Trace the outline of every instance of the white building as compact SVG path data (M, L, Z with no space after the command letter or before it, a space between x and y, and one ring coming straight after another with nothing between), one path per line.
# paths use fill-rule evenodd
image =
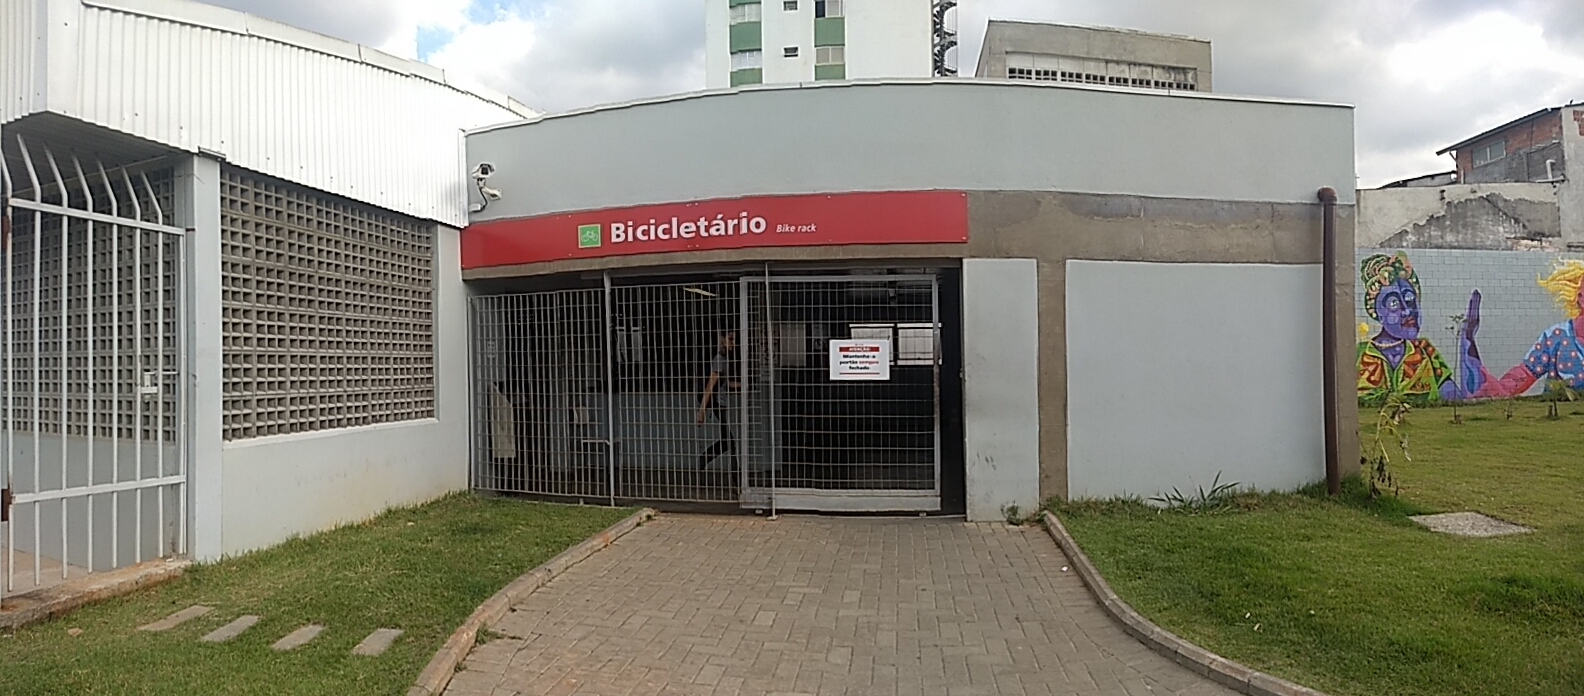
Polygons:
M19 592L61 577L60 562L80 570L107 570L170 555L214 560L467 487L466 298L459 276L459 229L467 223L469 185L461 148L463 130L533 115L506 97L458 87L440 69L237 12L183 0L9 0L0 4L0 179L7 233L0 259L0 419L0 487L9 492L0 593Z
M935 75L936 24L933 13L944 3L920 0L706 0L706 88L714 89L753 84L789 83L845 79L927 77Z

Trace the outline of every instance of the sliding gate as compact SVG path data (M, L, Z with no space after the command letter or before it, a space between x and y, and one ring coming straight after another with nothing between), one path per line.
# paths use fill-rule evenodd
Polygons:
M609 501L732 503L748 508L871 511L931 511L940 509L940 329L936 276L923 275L755 276L691 283L607 284L599 288L474 297L472 302L475 420L473 485L476 489Z

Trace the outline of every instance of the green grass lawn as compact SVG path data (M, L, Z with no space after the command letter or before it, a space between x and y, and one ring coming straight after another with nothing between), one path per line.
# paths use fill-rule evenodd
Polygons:
M392 511L370 522L288 542L254 554L193 568L173 583L77 611L61 619L0 637L0 695L264 694L324 695L403 694L440 646L478 605L519 575L630 514L632 510L552 505L458 494L421 507ZM385 655L375 658L350 656L349 650L375 628L399 628L407 631ZM216 611L165 633L138 632L134 628L194 604L213 606ZM196 639L246 613L265 617L236 640L223 644L202 644ZM325 625L328 629L309 645L289 653L273 652L270 644L307 622Z
M1584 412L1564 403L1560 421L1545 420L1546 405L1526 401L1508 421L1498 403L1463 408L1464 425L1452 425L1450 409L1421 409L1409 414L1411 463L1398 460L1396 475L1403 489L1401 498L1370 501L1360 482L1351 480L1343 500L1326 499L1318 489L1292 495L1239 496L1227 511L1210 513L1162 512L1136 502L1081 502L1053 507L1121 597L1162 627L1238 662L1339 696L1516 694L1557 696L1584 694ZM1474 510L1536 528L1536 533L1496 539L1454 538L1426 531L1405 518L1411 513Z

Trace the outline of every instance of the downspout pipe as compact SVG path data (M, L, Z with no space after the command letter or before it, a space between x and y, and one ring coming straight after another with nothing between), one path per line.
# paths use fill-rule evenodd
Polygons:
M1323 271L1322 312L1325 466L1328 493L1333 496L1341 495L1341 482L1338 441L1337 363L1336 268L1336 243L1335 208L1338 198L1336 190L1325 186L1316 193L1322 208Z

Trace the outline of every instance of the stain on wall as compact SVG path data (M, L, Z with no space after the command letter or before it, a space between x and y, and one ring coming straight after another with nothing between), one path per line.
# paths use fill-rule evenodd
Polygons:
M1554 202L1540 202L1518 198L1514 200L1493 192L1466 199L1447 201L1442 212L1405 228L1385 240L1380 246L1390 248L1436 248L1501 250L1537 248L1555 251L1558 247L1560 236L1559 212Z
M1541 252L1448 250L1359 250L1357 255L1358 395L1362 405L1378 404L1394 394L1419 403L1474 400L1531 394L1544 390L1549 380L1560 380L1577 389L1584 388L1584 349L1578 337L1584 333L1584 261Z

